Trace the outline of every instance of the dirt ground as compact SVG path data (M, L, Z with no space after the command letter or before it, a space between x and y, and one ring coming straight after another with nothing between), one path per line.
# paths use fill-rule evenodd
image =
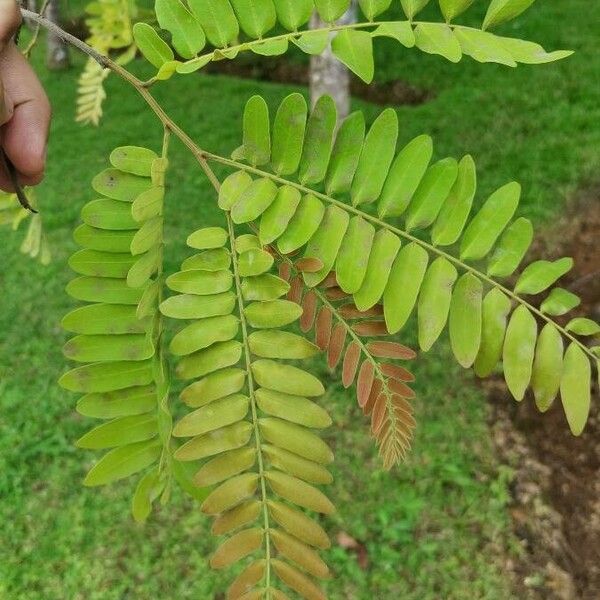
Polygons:
M505 565L514 575L517 597L538 600L598 600L600 596L600 411L597 392L593 398L590 422L581 438L571 437L559 400L543 417L537 412L531 397L519 405L510 398L502 381L497 380L484 384L492 402L492 427L493 437L500 459L515 469L511 513L515 532L521 544L521 560ZM600 238L600 184L582 194L557 225L547 231L532 250L532 257L543 254L552 258L566 255L575 258L576 267L562 282L563 286L580 295L583 301L578 312L597 319L600 315L600 254L597 249Z

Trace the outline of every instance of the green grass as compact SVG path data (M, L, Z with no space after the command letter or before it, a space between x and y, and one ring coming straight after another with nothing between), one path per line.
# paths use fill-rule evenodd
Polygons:
M162 131L140 99L116 79L110 80L106 119L99 130L79 127L73 121L76 71L51 75L40 71L55 108L47 178L39 193L55 261L46 269L19 256L19 234L3 233L0 261L2 308L0 315L0 560L0 598L24 600L85 600L218 598L230 576L209 571L206 558L216 543L208 532L208 522L191 501L178 494L144 528L134 524L128 513L131 482L99 490L84 489L80 481L94 457L74 448L73 443L91 424L74 413L75 397L60 390L55 382L66 367L60 351L65 338L58 321L73 305L63 292L70 275L65 261L75 248L71 238L81 206L94 196L88 181L104 167L109 150L121 144L159 146ZM382 472L355 401L322 366L319 374L329 386L323 402L332 412L335 424L327 437L336 450L335 483L329 491L340 511L325 523L334 538L341 530L367 545L369 566L361 570L354 555L334 545L327 557L337 579L327 586L333 599L423 600L506 599L512 594L499 563L512 542L506 508L510 473L494 460L486 424L487 408L481 393L456 366L445 343L416 365L418 434L407 465L388 474ZM419 107L399 107L402 142L423 131L434 134L439 155L471 152L480 166L480 197L513 177L524 183L523 213L540 223L560 209L573 190L591 176L600 154L600 88L592 83L599 67L592 28L594 7L584 0L572 0L567 8L558 0L542 3L523 19L514 34L544 42L547 47L573 47L579 53L562 64L515 70L466 62L458 66L383 43L379 45L380 79L401 78L436 91L436 100ZM273 107L293 88L215 77L178 78L156 88L156 95L180 124L207 149L225 155L238 144L242 106L248 96L259 91ZM182 241L191 229L220 222L211 188L188 154L175 143L168 195L167 268L173 271L185 253ZM372 119L377 109L362 105Z

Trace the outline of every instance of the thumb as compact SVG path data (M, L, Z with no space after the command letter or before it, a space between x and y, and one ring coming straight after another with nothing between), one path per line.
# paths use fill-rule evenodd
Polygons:
M10 98L6 92L1 77L0 80L0 126L10 121L14 113L14 108L13 103ZM0 136L0 143L2 141Z
M21 15L17 1L18 0L0 0L0 53L12 38L21 22Z

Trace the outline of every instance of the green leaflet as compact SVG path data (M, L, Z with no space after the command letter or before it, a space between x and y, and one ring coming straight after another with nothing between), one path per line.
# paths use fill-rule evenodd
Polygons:
M503 356L504 371L507 384L510 391L517 401L522 400L531 379L537 335L537 325L534 317L525 306L519 306L514 312L509 322L504 343Z
M208 405L188 414L179 421L175 426L172 433L176 437L191 437L201 435L241 421L247 414L249 407L249 402L248 398L242 395L233 395L222 400L216 401Z
M280 502L270 501L268 505L270 514L276 522L282 526L285 530L294 535L299 539L317 548L326 549L331 545L326 533L315 521L302 513Z
M266 476L272 489L281 497L295 503L308 509L325 514L331 514L336 511L333 505L322 492L316 488L295 477L276 471L268 471Z
M434 222L444 203L448 197L458 175L458 165L455 159L447 158L434 164L428 169L415 193L414 197L409 207L406 217L406 227L408 231L417 228L427 228Z
M542 64L552 62L563 59L572 55L573 51L557 51L549 53L545 51L543 47L538 44L528 41L511 38L499 37L501 42L517 62L527 64Z
M298 249L308 242L319 227L325 213L325 208L320 200L311 194L303 196L297 209L284 233L278 238L277 243L279 251L283 254L288 254Z
M467 227L462 239L460 249L460 257L464 260L478 260L484 257L489 253L496 241L512 218L519 203L521 188L519 184L513 182L504 186L492 194Z
M332 23L341 17L345 13L349 6L351 0L314 0L314 3L322 20L328 23Z
M375 234L375 228L361 217L353 217L351 220L338 253L335 268L337 281L342 290L348 294L352 294L359 291L367 273L369 258Z
M309 117L307 125L303 151L299 167L299 180L303 185L319 183L325 178L331 154L334 134L337 121L337 111L333 99L329 96L322 96L317 102Z
M280 105L277 111L273 127L273 133L271 163L274 171L278 176L294 174L298 168L301 159L308 112L306 101L301 94L295 93L286 97Z
M200 407L230 395L239 393L245 385L245 371L237 368L227 368L209 375L200 380L193 383L183 390L181 398L189 407Z
M142 477L139 481L132 499L132 513L136 522L141 523L145 522L151 513L153 502L160 496L163 491L165 486L165 482L161 480L158 468L153 468Z
M327 47L329 43L329 30L317 30L315 31L311 31L303 32L297 37L292 38L292 42L304 52L310 55L320 55Z
M256 461L256 448L241 448L224 453L208 461L202 467L195 475L194 480L197 485L207 486L222 482L229 478L239 474L253 467ZM251 517L250 521L254 521L258 516L260 512L260 503L252 503L252 507L249 511Z
M233 339L238 334L239 323L238 319L231 315L226 315L202 319L189 325L179 332L173 339L170 346L170 351L177 356L184 356L208 347L214 343Z
M188 461L197 460L219 454L223 452L240 448L246 445L249 440L253 430L252 425L248 422L242 421L219 430L217 430L191 440L182 445L174 454L175 459L181 461Z
M397 156L391 168L378 205L378 214L380 218L398 216L404 213L420 183L427 169L433 153L433 142L429 136L423 135L412 140Z
M249 162L254 167L268 163L271 158L271 150L270 127L269 110L265 101L261 96L255 95L249 99L245 107L243 123L243 145L232 154L233 159L243 159Z
M219 248L223 247L227 242L228 238L228 234L222 227L207 227L199 230L191 234L187 239L187 245L192 248L200 250Z
M490 4L483 23L483 29L495 26L505 21L515 18L529 8L535 0L491 0Z
M420 246L415 243L410 243L409 245L401 249L393 265L383 297L385 319L388 331L393 334L401 330L408 320L416 303L418 294L426 271L429 258L427 252Z
M385 109L377 118L371 127L365 139L354 178L352 182L351 191L352 205L357 206L363 203L372 203L380 196L384 183L395 153L398 134L398 118L394 109Z
M458 275L456 268L445 258L439 257L431 265L426 272L421 289L418 302L418 325L419 345L423 351L428 351L439 337L447 323L453 287Z
M589 336L596 335L600 334L600 325L594 321L590 319L584 318L575 318L568 323L566 327L566 331L571 331L578 335Z
M255 53L264 56L277 56L285 54L289 47L289 43L288 39L283 38L281 39L273 39L257 44L250 45L250 50Z
M159 245L162 244L163 234L163 227L164 223L162 217L156 217L146 221L135 235L131 243L130 249L130 253L135 256L142 254Z
M386 230L382 229L375 233L372 248L370 254L366 274L360 289L354 295L354 300L356 305L361 311L365 311L377 304L383 295L387 284L390 273L398 252L401 246L401 241L396 235Z
M164 187L153 187L137 196L132 205L131 210L131 215L136 222L140 223L157 216L162 215L164 200Z
M158 460L162 451L162 443L158 440L140 442L111 450L101 458L89 472L83 482L88 487L105 485L130 476L147 468Z
M131 267L135 263L135 259L129 253L125 254L108 253L91 250L81 250L72 255L69 260L69 265L72 270L81 275L87 275L95 277L103 277L122 278L126 277L128 272Z
M526 267L519 278L515 287L516 294L537 294L544 291L553 284L561 277L573 268L573 259L569 258L563 258L553 262L543 260L534 262Z
M289 365L281 364L271 360L264 359L260 359L252 363L252 372L259 385L266 388L274 391L303 396L319 396L324 393L324 389L320 381L311 374L296 367Z
M250 222L255 220L263 214L274 201L278 192L277 186L270 179L264 178L253 181L241 195L237 202L231 207L231 217L234 223L239 224Z
M440 211L432 230L431 238L434 245L441 246L452 245L459 239L467 221L473 202L476 190L476 168L472 157L468 154L458 163L458 172L456 180Z
M508 316L511 310L511 302L507 296L495 287L487 293L483 301L481 345L473 367L477 376L482 378L491 375L501 358L507 323Z
M170 318L181 319L200 319L225 315L229 315L232 311L235 305L235 294L229 291L220 294L204 296L188 295L180 295L169 298L161 304L160 309L163 315Z
M410 23L405 21L400 22L384 22L372 32L372 37L388 37L396 40L406 47L411 48L415 46L415 37L414 32Z
M181 63L176 66L177 73L184 74L190 74L195 72L201 69L208 64L212 62L213 56L212 54L206 54L185 62L186 63Z
M241 196L248 188L252 182L252 179L249 174L244 171L238 171L228 176L222 183L219 190L218 206L223 210L230 210L235 203L239 200Z
M127 275L127 285L132 288L140 288L148 283L151 277L157 273L162 257L161 247L157 247L142 255L131 268Z
M170 32L172 36L172 42L174 47L182 58L190 59L196 56L204 47L206 43L206 37L202 28L197 20L180 0L156 0L155 5L155 10L158 22L160 27Z
M305 398L298 396L293 396L260 388L256 393L259 408L267 414L276 417L307 427L322 429L330 426L332 422L331 418L325 410L313 402Z
M110 158L111 165L117 169L124 172L143 177L150 177L153 163L158 157L154 151L145 148L132 146L118 147L111 153Z
M280 237L287 229L291 220L296 212L301 201L301 193L295 188L288 185L283 185L277 192L275 199L263 214L260 223L260 231L259 235L261 243L265 245L270 244Z
M121 362L102 363L86 365L72 370L63 375L59 381L60 386L70 391L88 393L101 393L114 391L136 386L144 386L150 384L153 378L151 361L125 361Z
M257 302L247 305L244 312L247 320L251 327L259 329L276 328L283 327L292 323L299 319L302 314L302 308L295 303L285 300L275 300L268 302Z
M214 295L229 291L231 289L233 281L233 276L229 270L212 271L198 270L187 270L174 274L167 278L167 285L171 290L185 294L198 295Z
M176 369L176 374L180 379L189 380L207 375L215 371L236 365L240 360L242 356L242 347L241 343L235 340L218 342L205 349L184 357L179 362Z
M138 22L133 26L133 35L137 46L144 57L154 66L159 69L166 63L174 59L174 55L171 49L151 26L146 23Z
M440 23L419 23L415 29L415 34L416 46L426 53L440 55L452 62L456 63L460 61L462 57L462 52L461 47L451 28L448 25Z
M469 8L473 1L474 0L439 0L440 7L443 15L447 22L449 22Z
M581 348L573 342L567 349L564 358L563 372L560 387L562 403L572 434L578 436L583 432L589 413L591 398L590 384L591 376L591 363Z
M244 277L260 275L268 271L270 271L274 263L274 257L268 252L261 249L250 249L240 254L238 260L238 265L240 276Z
M244 234L239 236L235 238L234 246L237 254L240 254L251 249L258 249L263 248L257 236L250 234Z
M349 191L358 165L365 136L365 120L362 112L356 111L344 120L337 134L327 174L326 185L327 194L331 195Z
M253 354L262 358L281 359L303 359L311 357L319 353L318 347L307 340L303 337L289 332L273 330L251 332L249 339L249 343L250 349Z
M154 354L154 347L150 340L143 334L122 334L120 335L82 335L74 337L64 345L63 352L67 358L79 362L95 362L115 360L145 360L151 358Z
M474 363L481 345L482 327L482 301L483 287L481 281L472 274L468 273L460 277L456 285L451 299L449 318L449 331L452 350L458 362L465 368L471 367Z
M142 295L137 307L136 312L138 319L143 319L156 316L158 306L159 290L160 292L159 281L154 281L145 287L142 293Z
M541 311L547 314L555 316L561 316L578 306L581 302L580 298L574 294L562 288L554 288L543 302L541 306Z
M362 11L365 15L369 21L373 21L375 17L384 12L388 9L391 3L391 0L359 0L359 5Z
M272 466L310 483L321 484L328 484L332 482L333 478L327 469L321 465L313 461L303 458L298 455L278 447L266 444L262 447L264 452L269 459ZM301 501L297 501L293 499L298 505L303 505Z
M226 482L213 491L201 506L202 511L208 514L216 515L234 507L254 494L258 486L258 475L253 473L249 474L240 475ZM253 534L257 530L248 530ZM243 546L243 543L237 542L237 544ZM212 566L216 567L212 561ZM248 533L247 530L242 533Z
M76 299L84 301L111 304L137 305L141 300L143 293L143 289L133 289L128 286L126 281L122 279L87 277L80 277L68 283L66 290L69 295Z
M401 0L402 7L407 17L412 20L417 13L425 7L429 0Z
M304 280L307 286L312 287L316 286L327 277L334 264L350 221L348 213L339 207L334 206L330 206L325 210L325 214L317 230L306 246L305 255L307 257L320 259L323 264L322 268L318 271L314 273L304 273Z
M366 31L351 29L343 29L334 38L331 43L333 54L355 74L367 84L371 83L373 79L375 70L373 51L373 42L371 34Z
M533 366L531 385L534 393L536 405L541 412L548 411L559 391L563 366L563 343L561 335L553 324L548 323L543 328L538 339Z
M156 408L157 398L156 389L152 386L140 386L112 392L87 394L81 398L77 404L77 411L84 416L101 419L111 419L148 413Z
M521 263L533 239L533 227L530 221L524 218L519 218L507 228L500 239L498 244L493 254L490 258L487 270L488 275L495 277L507 277L513 274Z
M93 429L77 440L76 444L79 448L90 449L105 449L122 446L133 443L145 441L154 438L158 433L156 414L141 414L143 415L130 416L119 418L99 426Z
M140 226L138 222L133 218L130 205L115 200L101 199L90 202L83 207L81 213L81 218L86 225L103 230L120 231L126 231L137 230Z
M254 39L261 38L264 34L275 26L276 22L276 13L272 0L230 0L237 15L241 27L245 34Z
M270 417L259 419L261 433L267 441L285 450L295 453L302 457L320 464L330 464L333 460L333 454L327 445L317 436L305 428L278 418Z
M464 27L455 27L454 34L460 45L462 52L479 62L486 63L497 63L516 68L517 64L512 55L497 36L481 30Z
M76 243L80 246L87 249L105 252L124 253L128 252L136 231L114 231L98 229L83 224L76 229L73 236Z
M189 0L188 3L192 12L200 23L210 43L217 48L225 48L236 39L239 33L239 25L232 8L228 0Z
M280 278L271 274L264 274L259 276L244 278L241 285L244 300L249 302L254 301L270 301L278 299L288 293L290 287L288 283Z
M308 22L313 11L314 7L312 0L273 0L277 14L278 21L289 31L297 31L297 29Z
M182 266L182 271L193 270L199 270L215 272L228 269L231 264L231 257L229 251L224 248L219 248L217 249L206 250L183 261Z

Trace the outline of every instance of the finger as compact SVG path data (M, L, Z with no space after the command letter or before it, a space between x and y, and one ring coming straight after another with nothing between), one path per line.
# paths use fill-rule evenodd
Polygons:
M12 38L21 22L21 15L16 0L0 0L0 51Z
M46 149L51 112L50 105L42 87L30 66L15 46L11 44L5 51L0 59L0 74L7 94L14 106L13 118L3 127L3 137L2 144L7 155L20 174L20 181L26 185L35 185L41 181L45 167Z

